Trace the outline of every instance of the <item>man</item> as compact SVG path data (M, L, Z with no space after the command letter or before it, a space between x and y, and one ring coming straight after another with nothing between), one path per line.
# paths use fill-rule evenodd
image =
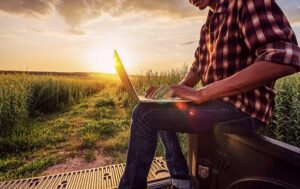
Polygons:
M129 147L125 171L118 188L137 189L146 188L146 180L151 163L155 153L158 135L162 140L165 150L165 156L172 179L172 185L177 188L191 188L190 179L186 162L180 148L176 132L183 132L194 133L213 130L215 125L222 122L222 128L228 132L240 132L244 133L251 132L263 125L268 124L274 105L274 93L273 89L275 80L281 77L295 73L300 70L300 52L295 35L282 11L273 0L190 0L190 2L201 10L209 6L207 21L201 29L199 45L195 54L195 60L189 72L179 85L173 85L172 89L176 96L185 99L189 99L193 102L179 105L175 104L146 104L140 103L133 112ZM146 91L146 96L152 96L155 86ZM201 80L204 87L197 89L192 88Z

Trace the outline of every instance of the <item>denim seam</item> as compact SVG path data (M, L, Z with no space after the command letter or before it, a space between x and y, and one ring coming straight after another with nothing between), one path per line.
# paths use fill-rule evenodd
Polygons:
M174 166L174 152L173 154L174 151L171 145L170 146L168 141L167 144L169 148L170 149L171 149L172 165L173 164L172 166L173 170L172 169L173 173L175 173L176 175L177 172L175 168L177 166ZM164 135L166 134L164 133L163 133Z

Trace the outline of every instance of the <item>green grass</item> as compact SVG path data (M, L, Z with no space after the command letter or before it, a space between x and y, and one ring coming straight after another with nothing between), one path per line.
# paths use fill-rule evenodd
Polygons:
M24 165L16 169L15 173L14 173L17 177L24 176L29 176L29 177L34 175L37 173L38 173L46 168L56 164L56 163L60 161L61 160L55 157L44 157L41 159L39 159L31 163L27 164Z
M91 149L96 147L96 144L99 137L97 136L98 135L92 132L86 132L84 135L83 133L81 137L82 141L82 148L86 148Z
M55 76L40 76L14 74L0 75L0 175L0 181L15 178L20 178L30 176L35 176L48 167L62 161L68 156L76 154L78 149L84 145L91 147L94 145L91 137L87 137L82 140L78 137L78 133L80 125L85 123L79 123L82 113L87 109L94 109L95 105L93 95L98 94L105 88L105 84L110 83L105 80L96 77L92 78L87 77L83 78ZM89 96L93 101L92 106L87 100ZM84 122L88 120L83 119Z
M104 139L111 137L117 132L125 131L128 126L128 121L124 120L119 120L106 119L99 121L95 121L87 123L81 127L80 131L80 134L93 133Z
M96 159L96 158L93 151L89 150L86 150L84 153L84 157L85 161L89 163L95 161Z
M47 124L40 124L40 122L35 123L34 122L32 126L22 127L19 128L10 135L4 137L0 137L0 154L3 156L8 154L12 154L29 151L33 150L37 148L52 146L53 144L65 141L64 134L64 127L68 127L68 123L64 121L58 120Z
M129 129L126 130L122 132L119 132L112 137L107 140L105 140L102 146L106 153L111 154L118 153L116 152L124 153L128 150L127 149L129 141L129 133L130 133Z
M105 98L103 98L99 99L95 105L95 107L100 107L98 108L105 107L113 107L111 108L115 107L115 102L113 98L107 97Z
M26 177L30 177L34 176L47 168L56 164L62 161L63 161L63 159L52 156L48 157L40 157L40 159L34 159L36 160L29 162L31 163L27 163L23 160L17 159L8 159L0 160L0 174L0 180L3 180L8 178L12 179L16 179Z

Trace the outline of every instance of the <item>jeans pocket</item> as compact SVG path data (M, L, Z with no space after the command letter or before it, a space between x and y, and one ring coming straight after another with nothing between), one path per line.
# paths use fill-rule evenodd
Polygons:
M244 117L236 119L220 122L214 125L214 131L218 133L223 133L242 134L248 134L256 131L256 130L262 126L262 123L259 121L249 116L245 117Z

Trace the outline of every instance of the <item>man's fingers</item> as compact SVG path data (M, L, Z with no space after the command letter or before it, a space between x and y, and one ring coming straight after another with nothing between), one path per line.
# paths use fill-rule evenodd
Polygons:
M147 97L150 98L152 98L153 95L158 88L159 87L153 87L153 88L149 93Z
M164 94L165 94L170 90L170 86L168 85L166 85L162 87L154 97L156 99L162 98Z
M155 96L159 93L161 89L163 89L164 86L161 86L155 90L151 95L150 98L155 98Z
M175 96L174 94L174 90L182 88L182 86L180 85L163 85L159 87L153 86L149 87L146 91L145 93L145 97L150 98L156 99L161 98L170 98Z
M145 97L148 97L150 93L154 90L155 86L151 86L151 87L147 89L145 93Z
M153 98L153 94L160 88L158 87L154 87L152 91L150 91L149 95L146 97L150 98Z

